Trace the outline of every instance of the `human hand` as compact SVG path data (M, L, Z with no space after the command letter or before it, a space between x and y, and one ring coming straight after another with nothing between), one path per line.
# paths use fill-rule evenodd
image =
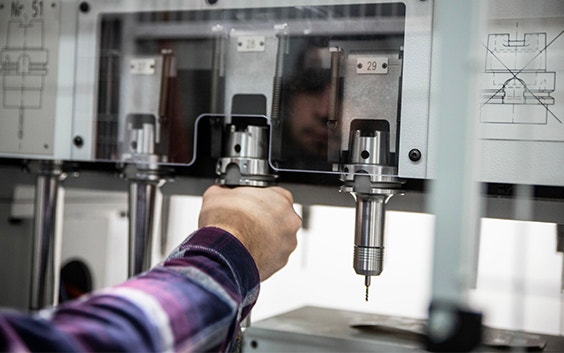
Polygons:
M217 186L211 186L204 194L199 219L199 227L217 227L227 231L240 240L250 253L255 261L262 281L268 278L286 264L291 253L297 246L296 234L301 225L301 219L293 209L293 198L290 192L280 187L270 187L266 188L246 187L228 188Z

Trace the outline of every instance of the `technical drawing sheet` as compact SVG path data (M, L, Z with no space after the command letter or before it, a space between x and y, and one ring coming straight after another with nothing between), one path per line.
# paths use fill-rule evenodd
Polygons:
M481 72L480 133L482 139L545 141L564 141L564 19L563 14L554 14L555 17L502 19L489 21L487 33L482 40L483 58Z
M46 154L52 154L56 113L57 75L57 63L59 36L59 1L27 0L0 1L0 152L18 154Z

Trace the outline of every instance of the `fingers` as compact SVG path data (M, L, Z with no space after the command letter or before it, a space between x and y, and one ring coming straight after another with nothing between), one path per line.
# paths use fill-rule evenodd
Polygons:
M286 189L278 186L273 186L264 188L248 187L244 186L233 188L228 188L223 186L211 185L204 193L203 197L207 199L212 199L216 197L220 197L249 198L259 198L268 202L269 198L279 196L286 200L288 203L293 205L294 201L292 193Z
M211 226L222 228L238 238L249 251L255 260L262 280L266 279L285 265L291 252L297 247L297 233L301 225L301 219L293 208L293 196L288 190L277 186L264 188L248 187L227 188L214 185L207 189L203 196L202 208L200 212L199 223L200 227Z
M260 189L264 192L266 198L273 198L277 196L281 198L286 201L286 206L283 210L291 212L287 215L286 220L289 224L290 228L296 232L301 228L302 223L302 219L296 212L293 207L294 200L292 193L288 190L284 188L277 186L273 186L269 187ZM246 188L250 192L255 192L251 190L256 188Z
M273 186L268 188L270 190L277 193L288 200L289 202L293 204L294 202L292 193L286 189L277 186Z

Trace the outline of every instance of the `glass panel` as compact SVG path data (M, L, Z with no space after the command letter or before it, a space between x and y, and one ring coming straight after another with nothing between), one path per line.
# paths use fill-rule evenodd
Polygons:
M405 16L405 4L363 4L359 5L319 6L111 14L102 15L98 83L96 160L143 161L162 164L195 165L199 156L219 158L226 140L225 130L216 125L231 125L231 115L238 115L238 125L254 124L257 116L264 117L258 124L270 127L269 161L272 168L283 171L341 172L333 166L365 158L380 161L391 167L397 167L397 159ZM365 157L350 156L354 147ZM195 139L196 120L202 130Z

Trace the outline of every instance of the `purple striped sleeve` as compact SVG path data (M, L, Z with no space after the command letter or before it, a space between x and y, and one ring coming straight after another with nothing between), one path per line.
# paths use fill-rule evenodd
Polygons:
M256 301L259 289L259 274L251 255L235 237L218 228L203 228L190 235L162 264L119 285L95 293L78 300L60 305L56 310L32 317L24 314L0 314L0 349L7 351L21 351L24 346L31 351L178 351L228 351L238 332L238 324L248 313Z

